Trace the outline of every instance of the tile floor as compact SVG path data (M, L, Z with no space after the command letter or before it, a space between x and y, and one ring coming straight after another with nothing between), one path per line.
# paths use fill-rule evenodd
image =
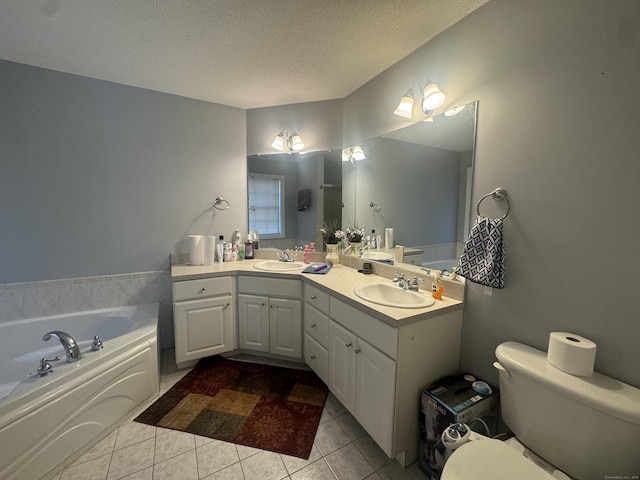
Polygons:
M405 469L387 457L347 410L330 394L325 406L310 458L306 460L177 431L127 421L58 475L52 480L155 480L159 479L198 480L371 480L427 480L416 464ZM165 392L187 373L189 369L177 371L172 360L172 350L163 355L160 394ZM244 361L269 361L258 357L245 356ZM146 404L131 419L144 409Z

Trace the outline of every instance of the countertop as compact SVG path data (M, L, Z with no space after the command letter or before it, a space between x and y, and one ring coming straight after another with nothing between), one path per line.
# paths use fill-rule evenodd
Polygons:
M443 295L442 300L436 300L433 306L418 309L389 307L372 303L361 299L353 292L354 286L361 283L390 282L388 278L375 274L365 275L346 265L335 265L327 274L304 274L299 271L270 272L254 269L253 265L265 259L256 259L231 262L219 263L204 266L178 265L171 265L171 275L173 281L183 281L227 275L248 275L265 277L294 278L302 279L327 292L345 302L354 306L394 327L399 327L407 324L422 321L452 311L463 309L463 301L451 298ZM430 295L430 281L428 285L429 290L420 290Z

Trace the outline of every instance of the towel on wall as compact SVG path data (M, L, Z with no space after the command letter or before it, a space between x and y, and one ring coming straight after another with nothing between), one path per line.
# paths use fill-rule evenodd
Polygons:
M505 253L503 241L503 222L501 218L492 219L480 216L476 220L465 244L456 273L476 283L495 288L504 288L504 265Z

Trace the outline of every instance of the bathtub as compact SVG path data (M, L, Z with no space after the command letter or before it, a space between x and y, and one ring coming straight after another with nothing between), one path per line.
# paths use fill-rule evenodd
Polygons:
M0 323L0 479L38 479L65 467L111 430L142 403L158 394L159 382L157 335L158 303L122 307ZM61 343L55 337L43 342L42 336L51 330L61 330L73 336L80 348L81 359L73 363L68 363ZM60 356L62 360L49 362L53 368L53 374L38 378L36 372L42 358ZM97 351L91 351L92 338L98 335L104 347Z
M455 258L453 259L448 259L433 261L422 263L422 267L430 269L441 270L445 270L451 273L453 270L453 268L458 266L459 260Z

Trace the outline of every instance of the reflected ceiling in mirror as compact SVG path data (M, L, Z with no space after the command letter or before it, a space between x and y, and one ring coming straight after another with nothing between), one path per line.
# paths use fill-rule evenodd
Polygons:
M441 114L424 121L418 122L361 143L367 159L359 162L343 162L343 198L355 198L355 211L352 217L343 216L343 226L363 226L369 235L373 230L384 239L386 228L393 228L395 244L405 246L404 262L420 265L432 262L454 259L460 255L469 224L477 109L477 102L471 102L451 115Z

